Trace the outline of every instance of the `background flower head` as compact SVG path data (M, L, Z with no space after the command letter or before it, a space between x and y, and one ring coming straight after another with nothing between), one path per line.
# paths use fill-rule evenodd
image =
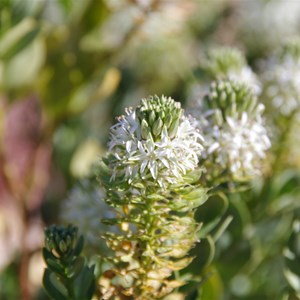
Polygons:
M267 101L269 101L270 107L273 111L287 117L300 108L300 38L295 39L290 39L287 43L283 45L278 53L267 61L265 70L261 75L264 85L264 95Z
M106 253L103 251L108 251L104 241L101 237L101 234L107 231L108 227L101 222L101 219L106 218L113 217L114 213L104 201L105 193L95 182L90 182L87 178L78 183L71 191L67 199L63 202L60 217L64 224L72 224L78 227L79 233L84 235L85 241L85 251L90 254L101 253Z
M218 47L210 49L204 64L204 70L214 79L227 79L244 84L248 85L256 95L261 92L261 85L256 74L252 70L247 64L246 60L242 52L236 48L226 47Z
M206 165L206 170L207 176L214 177L227 176L236 181L243 181L251 179L255 175L260 174L262 168L261 163L265 159L267 150L270 146L270 142L262 115L264 108L263 104L258 103L253 91L245 85L230 81L216 81L211 86L210 93L204 98L201 109L195 111L194 115L197 119L200 130L204 134L205 146L204 160L201 162Z

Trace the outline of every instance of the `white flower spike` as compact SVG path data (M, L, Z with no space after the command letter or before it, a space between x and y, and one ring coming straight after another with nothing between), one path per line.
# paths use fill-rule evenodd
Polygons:
M135 110L127 109L125 115L118 118L118 123L111 127L109 149L116 159L111 166L113 170L112 178L124 175L129 182L136 180L151 181L157 181L161 187L165 187L169 184L174 184L182 180L183 176L188 172L196 168L198 164L198 158L201 154L203 148L202 144L203 138L193 125L193 120L189 117L184 116L180 104L172 99L163 96L160 98L157 96L142 100L142 104Z

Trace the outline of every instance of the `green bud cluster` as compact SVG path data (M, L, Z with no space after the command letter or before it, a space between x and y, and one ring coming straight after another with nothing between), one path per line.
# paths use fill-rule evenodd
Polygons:
M251 88L240 82L228 80L219 80L211 84L210 90L209 94L204 97L203 111L208 113L205 121L201 124L207 151L207 157L200 163L205 167L206 173L205 179L212 184L227 182L247 182L252 178L260 174L261 170L260 166L267 150L270 146L270 140L269 140L262 115L264 109L264 105L258 102L256 96Z
M257 114L258 104L257 99L249 87L241 83L234 82L229 80L220 80L212 83L211 85L209 94L205 96L204 100L206 105L207 105L208 109L213 109L217 111L216 116L217 120L217 124L221 125L226 118L226 116L237 118L240 117L243 112L247 112L248 116L254 116Z
M299 111L300 105L299 71L300 61L300 38L295 38L289 40L277 50L277 53L268 60L264 71L261 76L263 83L263 95L264 101L267 107L267 111L272 115L270 119L278 128L282 128L278 132L282 130L286 132L286 126L289 126L293 117L291 117Z
M171 138L176 135L180 119L183 114L183 111L179 102L175 102L173 99L162 96L161 98L157 96L150 96L149 98L141 100L141 104L136 110L141 126L141 134L143 139L149 138L149 133L155 138L161 135L163 127L167 128L168 134Z
M45 245L47 250L54 254L58 257L65 257L69 255L72 251L77 241L78 232L77 228L71 225L66 226L68 227L53 225L49 226L51 227L46 228L44 232L45 234Z
M208 57L206 62L204 65L205 71L209 73L213 78L227 77L228 73L232 70L239 70L246 66L246 62L244 57L242 53L237 49L232 48L228 47L219 47L221 48L216 48L209 51Z
M283 60L287 58L287 57L291 58L295 61L298 61L300 58L300 38L296 38L289 40L282 48L279 54L280 61L281 60Z

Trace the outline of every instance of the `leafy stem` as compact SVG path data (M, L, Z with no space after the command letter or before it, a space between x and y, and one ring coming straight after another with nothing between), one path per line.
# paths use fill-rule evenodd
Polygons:
M43 282L45 290L51 299L58 300L90 300L94 294L95 288L94 266L90 267L87 264L83 256L80 255L83 248L84 241L82 236L78 237L78 231L76 227L69 225L67 227L53 225L45 230L45 246L43 249L43 256L47 266L44 273Z

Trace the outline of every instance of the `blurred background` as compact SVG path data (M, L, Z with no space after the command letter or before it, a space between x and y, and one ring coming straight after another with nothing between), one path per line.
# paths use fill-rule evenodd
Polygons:
M206 92L207 82L212 79L204 72L203 63L211 48L222 46L236 47L244 54L250 66L259 75L271 57L287 39L296 37L300 32L300 1L265 0L78 0L0 0L0 300L48 299L40 287L44 266L40 250L43 245L43 230L45 226L60 221L64 199L68 198L73 187L84 178L93 177L92 165L105 152L109 128L125 107L136 105L140 99L154 94L171 96L186 107ZM274 130L273 139L274 149L269 159L270 164L263 179L254 182L252 191L233 195L225 209L219 202L212 201L206 213L218 216L220 211L235 218L217 244L215 258L207 269L215 274L206 284L201 299L296 299L297 284L291 286L285 276L284 251L299 213L300 153L297 143L300 127L299 121L289 122L290 116L274 120L274 111L266 111L269 127ZM262 94L268 108L268 95ZM281 133L287 133L288 137L283 141ZM299 251L300 242L295 251Z

